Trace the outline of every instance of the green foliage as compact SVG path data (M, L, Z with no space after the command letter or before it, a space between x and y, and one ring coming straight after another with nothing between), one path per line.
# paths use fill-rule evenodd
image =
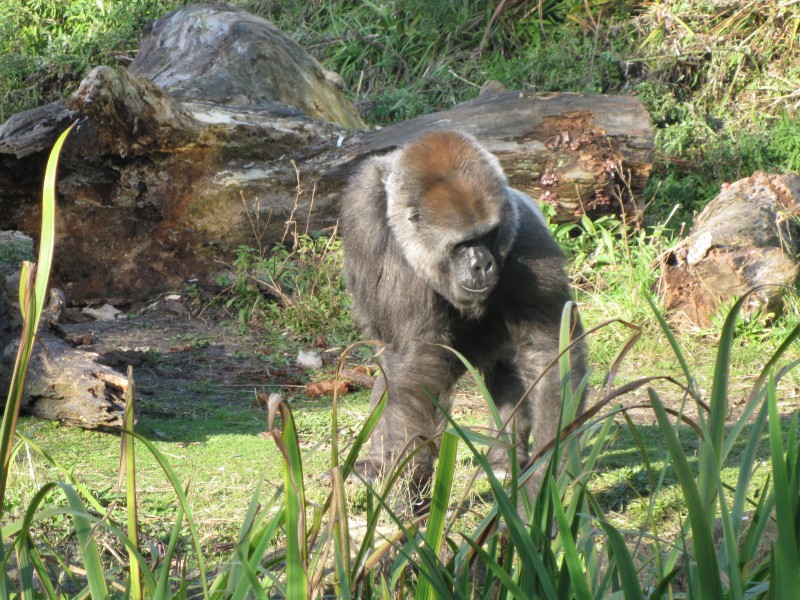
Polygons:
M265 14L294 35L303 46L310 49L328 67L340 74L368 121L383 124L401 121L472 98L486 79L497 79L513 88L606 92L619 84L618 53L610 44L601 44L581 27L587 6L599 7L606 3L566 0L541 2L541 11L519 7L513 10L501 10L493 20L493 7L473 0L462 2L424 2L420 0L396 0L355 4L332 2L308 4L282 3L282 10L265 10Z
M521 34L519 47L512 52L499 49L487 56L480 69L489 77L503 82L513 89L529 89L542 92L567 91L586 93L608 93L618 89L622 82L618 64L622 57L622 43L611 40L603 44L587 30L574 26L551 27L545 35L535 12L528 17L527 32ZM521 42L528 37L533 37L528 43ZM522 27L525 20L521 20L516 26Z
M241 246L237 250L231 273L222 277L219 284L226 286L224 305L234 309L243 322L259 321L287 329L300 339L306 341L315 339L322 331L334 341L346 341L354 339L355 333L349 314L349 303L343 281L341 242L335 237L304 235L297 237L294 249L277 243L268 254L251 247Z
M404 89L398 89L377 95L370 101L361 102L362 117L369 122L384 123L402 122L426 114L430 108L424 93L411 91Z
M116 64L115 56L129 56L136 50L141 33L146 23L182 3L177 0L5 0L0 5L0 122L6 120L10 115L56 99L73 90L90 68L102 64Z
M634 90L637 96L642 102L648 111L655 126L659 128L686 120L691 116L691 107L676 98L674 87L664 82L656 80L657 81L644 81L635 85Z
M800 172L800 120L784 116L776 125L771 132L770 141L770 147L773 154L773 159L775 164L788 171L795 172Z

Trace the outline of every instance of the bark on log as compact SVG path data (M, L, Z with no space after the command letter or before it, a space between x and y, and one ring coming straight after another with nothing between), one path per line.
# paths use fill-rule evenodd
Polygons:
M793 286L800 273L800 266L797 261L800 233L795 218L800 212L800 177L793 175L772 175L757 173L750 177L731 184L706 206L696 219L689 236L668 253L663 260L660 289L671 317L677 326L685 328L708 327L721 306L753 289L743 309L745 316L757 315L769 319L780 311L782 295L786 287Z
M272 24L239 8L216 6L191 5L173 12L148 26L139 51L129 70L136 75L149 79L180 101L198 100L222 105L251 106L275 104L296 107L302 113L314 119L338 123L348 128L363 128L364 124L354 107L341 93L344 83L339 75L324 68L298 44Z
M121 307L166 290L182 289L190 278L210 287L238 245L268 246L291 228L323 230L336 224L339 194L350 173L366 157L393 149L424 131L451 128L473 134L499 157L513 185L556 206L561 221L585 212L592 216L621 211L628 218L638 218L642 209L642 192L652 165L653 132L647 112L635 98L569 94L489 93L448 110L377 131L350 133L342 125L308 118L298 108L267 100L257 88L234 96L255 99L238 105L217 103L221 82L209 82L210 100L202 98L203 88L172 79L167 94L142 76L159 80L167 63L172 74L196 68L184 46L171 58L148 58L147 51L165 53L170 47L145 40L135 62L138 75L102 67L92 70L68 105L83 121L67 142L61 164L56 255L52 280L77 304L108 302ZM58 128L23 129L4 127L0 134L0 229L17 229L36 236L40 220L38 204L46 148L58 134ZM262 42L280 35L270 24L239 11L204 8L203 18L218 18L230 24L226 27L189 26L200 17L188 7L169 17L178 22L154 27L150 34L160 41L182 39L176 32L192 30L193 42L220 55L204 55L208 65L227 59L229 67L216 69L217 78L232 75L237 91L246 84L225 48L210 42L255 32ZM295 72L292 78L320 80L320 72L311 62L310 72ZM226 31L228 37L217 36L203 45L207 31ZM52 105L48 114L64 115L64 106Z
M22 411L42 418L60 421L67 424L90 429L121 426L125 403L126 377L114 370L96 362L97 354L73 348L44 327L40 329L31 358L23 394ZM13 369L18 343L8 345L4 354L0 380L5 383L9 382ZM2 391L4 399L7 393L6 389Z

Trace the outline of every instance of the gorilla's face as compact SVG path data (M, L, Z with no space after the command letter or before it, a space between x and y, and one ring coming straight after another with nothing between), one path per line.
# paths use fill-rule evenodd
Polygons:
M454 248L451 261L454 279L462 291L479 299L485 297L493 290L499 279L499 262L496 258L490 245L485 240L477 240L460 244Z
M388 221L410 267L436 291L464 314L478 315L483 305L500 279L504 261L514 241L518 219L516 205L512 200L505 178L495 158L468 137L453 133L422 138L395 155L393 167L386 183Z

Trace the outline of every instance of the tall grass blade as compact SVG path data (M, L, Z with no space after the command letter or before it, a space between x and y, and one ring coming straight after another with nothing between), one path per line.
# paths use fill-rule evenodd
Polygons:
M335 467L331 472L334 495L333 504L334 514L332 518L334 522L334 548L338 584L337 596L343 600L350 600L355 576L351 562L351 553L349 523L345 488L339 468Z
M29 554L31 550L30 530L35 518L36 510L50 492L56 487L56 483L48 483L38 490L27 507L16 541L18 562L18 567L20 574L20 589L24 597L29 594L33 595L34 587L29 559ZM7 573L10 553L0 565L3 573ZM7 599L10 596L2 596Z
M285 509L279 506L277 511L257 532L253 537L249 552L249 564L252 569L258 569L269 547L275 540L275 536L284 524ZM239 567L235 565L228 574L229 580L229 585L236 585L233 595L231 597L232 600L240 600L246 597L249 590L249 586L246 580L239 576ZM213 592L217 585L211 588ZM256 495L253 500L257 500Z
M243 546L237 546L236 550L241 568L245 575L242 579L248 583L248 586L254 598L261 600L267 600L267 596L261 585L254 567L249 563L242 547Z
M488 553L470 537L465 536L464 540L472 549L486 566L487 570L487 575L494 575L498 580L508 591L511 598L520 599L525 599L530 597L519 585L513 576L506 571L497 561L493 555ZM487 594L492 591L492 585L487 585Z
M353 465L354 465L361 449L368 439L381 417L385 408L388 396L385 392L381 399L369 415L363 426L354 440L346 458L342 465L342 477L345 481L350 473ZM328 505L326 502L325 511Z
M520 570L527 574L526 583L536 578L536 584L541 588L543 597L549 600L554 600L558 598L552 575L543 562L540 550L535 544L527 527L523 523L502 484L494 474L486 456L470 441L461 428L446 411L444 415L453 429L469 448L475 460L484 471L493 493L497 507L498 514L504 519L511 540L518 549L518 553L520 564ZM524 589L525 594L531 598L530 590ZM500 573L493 573L499 578Z
M798 492L796 474L787 472L787 462L782 437L780 414L777 407L777 395L775 377L771 375L768 384L767 400L769 407L769 438L775 497L775 514L777 526L777 545L772 553L776 577L770 581L770 591L774 588L780 591L779 596L789 598L800 598L800 560L798 556L797 521ZM796 413L790 426L797 428L797 418ZM787 453L795 453L797 449L790 446Z
M642 589L635 566L627 546L623 537L617 529L605 521L600 520L599 524L608 537L609 552L616 564L616 569L619 575L625 600L644 600Z
M177 475L167 459L153 444L153 443L136 432L129 432L151 452L159 465L167 477L179 502L181 509L185 515L191 538L196 554L198 574L203 591L204 598L209 596L208 584L206 574L206 569L197 526L193 518L191 510L186 493L183 489Z
M22 269L20 287L23 324L21 340L17 354L2 422L0 434L0 457L2 457L2 469L0 473L0 515L2 515L8 474L13 451L13 442L19 415L26 371L35 336L34 320L33 315L35 308L35 265L24 263ZM3 546L0 542L0 558L2 558Z
M309 592L308 577L308 554L305 521L305 494L302 467L302 462L294 420L288 405L282 398L271 400L269 407L269 428L273 438L283 457L283 472L285 496L286 526L286 593L289 598L306 598ZM277 415L281 418L282 431L277 430L275 422Z
M127 516L127 533L132 548L139 549L139 539L136 482L136 470L134 448L134 436L127 432L134 431L135 419L135 385L133 375L133 367L129 365L127 373L126 404L123 416L123 430L121 434L121 466L121 477L124 473L125 481ZM139 563L135 560L134 553L129 550L130 593L134 600L140 600L143 596L141 576Z
M713 518L709 519L706 505L702 499L687 459L661 401L653 388L647 388L651 403L664 439L686 501L694 545L694 550L698 571L703 575L698 579L702 598L707 599L720 599L724 597L722 583L715 549L712 541ZM686 556L687 569L689 560Z
M19 440L34 450L40 455L54 468L79 492L83 499L89 506L100 514L104 513L104 507L92 494L88 487L81 483L70 470L57 460L32 438L28 437L18 431L16 435Z
M72 515L76 537L83 562L91 597L98 600L105 599L109 597L105 574L97 545L92 534L92 526L90 521L87 517L86 510L77 493L71 486L64 484L58 484L66 496Z
M661 314L652 298L647 294L643 294L649 305L669 343L674 355L677 359L683 372L692 395L696 400L701 398L696 381L685 358L678 342L671 330L668 323Z
M723 488L720 471L716 470L715 474L720 492L718 496L720 508L720 521L723 531L723 549L720 553L721 568L725 569L728 574L728 587L731 600L743 600L743 589L741 576L738 544L739 540L733 525L725 494L722 492Z
M40 318L51 266L55 234L55 186L59 154L67 137L74 124L59 136L51 152L47 163L43 187L42 210L42 224L40 234L38 268L27 263L23 265L20 281L20 304L23 324L20 341L0 429L0 512L2 517L10 462L13 452L13 441L16 430L27 368ZM0 578L0 596L6 597L8 592L5 572ZM0 534L0 562L5 562L3 538Z
M592 597L587 583L579 553L565 512L561 504L561 499L554 481L550 485L552 504L554 509L555 521L557 525L564 554L564 560L569 576L571 592L576 600L590 600Z
M156 588L153 596L153 600L160 600L170 598L169 586L169 576L173 558L176 550L180 535L184 514L182 506L179 504L176 511L175 524L172 530L168 546L165 552L158 575L158 579L156 583Z
M246 578L241 576L241 566L237 558L240 547L246 546L249 554L256 518L260 508L259 497L263 481L263 476L258 482L248 505L234 551L234 555L227 570L223 570L211 586L211 594L225 587L227 595L231 598L243 598L247 592L239 589L243 587L248 587Z
M710 399L710 411L707 434L702 441L699 459L699 480L701 496L708 510L710 518L714 519L713 500L718 491L717 480L714 474L721 464L728 400L728 383L732 348L736 324L742 303L748 298L744 295L734 303L725 319L719 338Z
M752 423L752 427L744 450L741 455L739 473L731 513L731 517L737 533L741 530L749 486L757 456L756 452L761 442L761 437L768 411L768 404L764 403Z
M59 597L50 579L50 574L44 563L40 552L30 535L26 539L27 546L25 554L29 554L30 561L37 576L37 583L43 588L45 596L53 600L57 600Z
M456 463L456 457L458 445L458 437L450 431L445 431L442 436L431 502L431 506L425 540L426 545L435 556L439 556L441 549L443 534L452 487ZM429 600L434 598L433 589L430 584L431 574L424 570L420 572L420 579L415 596L416 600Z
M45 173L43 188L42 225L41 226L35 291L36 295L36 308L34 318L34 331L37 330L42 309L45 300L54 250L55 236L56 183L58 163L61 150L69 133L75 125L74 123L61 134L55 143L50 153Z
M754 560L758 552L762 547L766 530L769 524L773 521L773 517L775 501L775 495L770 491L772 482L772 478L768 476L766 481L762 487L758 494L758 501L755 508L752 513L750 519L751 523L742 542L740 555L743 561L746 561L745 567L749 569L756 566Z
M766 394L765 384L770 374L777 368L777 364L781 357L789 350L800 335L800 323L790 331L790 332L764 365L752 388L743 410L736 422L731 426L724 444L720 462L723 464L744 427L748 425L752 414ZM776 379L780 380L781 376L800 364L799 359L791 362L780 370Z

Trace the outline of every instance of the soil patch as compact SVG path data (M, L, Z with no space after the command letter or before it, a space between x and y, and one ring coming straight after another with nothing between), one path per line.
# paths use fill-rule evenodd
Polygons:
M112 321L86 321L74 310L68 311L65 321L59 327L66 340L76 347L96 353L99 362L125 373L129 365L133 366L137 390L137 413L171 417L192 410L193 401L201 396L214 395L216 401L230 403L254 402L256 390L292 394L305 387L308 377L307 371L296 364L297 347L289 342L277 346L274 341L281 338L256 326L243 326L220 311L206 311L198 316L192 316L188 303L177 301L158 301L139 314L127 315Z

